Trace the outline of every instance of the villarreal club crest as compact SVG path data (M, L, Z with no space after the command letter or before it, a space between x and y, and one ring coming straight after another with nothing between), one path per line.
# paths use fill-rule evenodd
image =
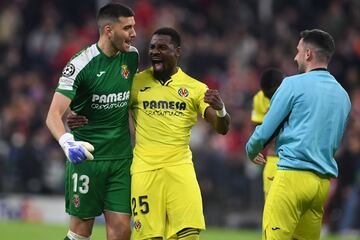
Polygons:
M121 74L123 78L127 79L129 75L130 72L129 71L127 65L123 64L122 66L121 64Z
M179 88L178 91L179 96L184 97L182 98L186 98L189 94L188 90L187 89L182 87L183 88Z
M134 227L138 232L142 226L140 221L138 220L137 219L134 223Z
M80 199L78 195L76 194L74 194L73 199L73 203L76 208L78 208L80 204Z

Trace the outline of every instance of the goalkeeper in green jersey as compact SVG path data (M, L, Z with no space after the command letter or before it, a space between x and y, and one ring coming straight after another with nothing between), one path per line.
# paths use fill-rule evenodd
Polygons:
M60 78L47 116L46 123L54 138L58 140L68 159L66 166L66 192L65 196L66 212L71 215L70 220L69 230L65 240L83 240L90 239L95 217L104 214L108 240L126 240L130 238L130 168L132 161L132 149L129 130L128 113L128 104L133 79L138 67L138 51L130 45L136 34L134 28L135 23L133 10L123 5L117 4L108 4L100 9L97 19L100 35L98 42L84 49L72 57L64 69ZM85 127L76 129L70 133L66 132L62 118L69 106L76 113L88 116L89 122Z

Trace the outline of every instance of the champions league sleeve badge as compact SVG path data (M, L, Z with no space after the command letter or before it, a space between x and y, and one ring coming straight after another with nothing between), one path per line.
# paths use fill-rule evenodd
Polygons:
M62 72L62 75L66 77L69 77L73 75L75 71L75 67L72 63L68 63L64 68Z

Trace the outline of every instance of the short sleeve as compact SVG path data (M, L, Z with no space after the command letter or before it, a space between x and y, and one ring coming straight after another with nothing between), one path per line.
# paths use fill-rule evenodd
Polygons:
M76 93L79 83L81 77L80 70L76 65L75 63L70 61L64 68L61 75L59 79L58 85L55 91L63 94L71 99L73 99Z
M198 111L201 115L202 118L205 118L205 111L210 105L204 102L204 99L205 93L208 89L207 85L203 84L202 84L198 86L200 87L199 88L197 100L197 107Z

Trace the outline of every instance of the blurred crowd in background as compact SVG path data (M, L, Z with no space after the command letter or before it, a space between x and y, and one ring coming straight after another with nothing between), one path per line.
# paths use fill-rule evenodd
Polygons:
M219 89L232 119L230 131L226 136L214 134L204 121L199 121L192 133L191 145L199 181L202 188L206 219L209 225L241 227L259 223L263 204L261 168L251 164L245 155L245 144L252 131L251 117L252 97L259 89L259 77L262 71L269 67L278 67L287 75L297 74L297 67L293 60L299 38L299 32L306 29L319 28L329 32L334 37L337 49L329 68L331 72L348 92L352 102L352 111L345 137L336 157L340 171L339 178L333 181L324 221L329 230L343 232L360 229L360 1L354 0L256 0L185 0L177 1L155 0L119 1L130 6L135 12L137 38L134 44L140 52L140 71L148 66L147 49L152 32L159 27L168 26L176 28L182 35L182 55L180 65L186 73L204 82L211 88ZM65 156L57 142L51 136L44 123L51 98L62 69L73 54L97 40L98 32L95 18L98 8L109 2L105 0L1 0L0 8L0 95L0 196L12 193L26 193L60 195L64 192L64 170Z

